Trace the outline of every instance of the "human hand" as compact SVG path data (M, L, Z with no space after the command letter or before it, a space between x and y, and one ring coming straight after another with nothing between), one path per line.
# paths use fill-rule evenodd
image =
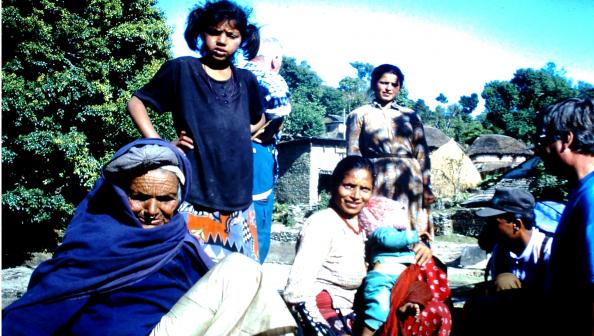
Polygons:
M512 273L507 272L505 273L498 274L494 281L495 286L495 290L498 291L521 288L521 281Z
M413 250L415 253L415 260L416 264L420 266L424 266L432 257L432 252L431 250L428 246L421 242L418 243L417 243L413 246Z
M426 231L422 231L424 232L419 233L419 240L422 241L426 241L431 242L433 241L433 237L432 234Z
M259 128L253 132L251 136L251 140L258 143L262 143L262 139L260 137L266 130L267 127L269 127L272 121L273 120L270 120L265 123Z
M398 309L401 314L406 315L414 316L417 321L419 320L421 308L419 304L410 302L407 302L399 307Z
M192 138L186 135L186 131L182 130L180 133L179 137L171 142L171 143L184 153L194 148Z
M429 187L425 187L423 191L423 207L426 208L430 206L432 204L436 202L436 198L432 191Z
M260 139L257 137L264 133L265 129L264 127L263 127L259 129L254 133L252 134L251 139L253 141L259 143L261 143L261 139Z

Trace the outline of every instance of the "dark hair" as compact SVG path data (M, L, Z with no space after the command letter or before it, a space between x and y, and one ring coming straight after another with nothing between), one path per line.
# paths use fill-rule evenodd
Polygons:
M333 196L342 182L347 173L354 169L363 169L367 170L370 174L372 179L372 186L374 183L374 178L373 163L369 159L359 156L354 155L350 155L345 157L339 161L332 174L331 179L331 192Z
M383 64L378 66L372 71L371 76L370 85L370 89L375 92L375 89L379 80L383 75L387 73L391 73L397 76L398 80L398 84L402 87L404 82L404 76L401 70L397 66L389 64Z
M534 222L535 217L534 212L529 212L531 213L518 214L520 213L505 213L504 215L500 216L494 216L497 217L502 217L507 221L511 223L512 222L518 220L522 220L523 226L524 224L525 229L530 230L532 229Z
M570 147L573 151L583 153L594 154L594 100L591 98L570 98L549 106L537 114L536 120L537 130L535 134L534 143L539 147L560 139L564 141L569 132L573 133L574 139Z
M206 52L204 44L198 44L198 39L203 39L203 35L209 27L215 26L224 21L231 21L240 32L242 40L240 47L244 52L246 58L250 59L256 56L259 48L259 34L258 29L255 25L248 23L248 18L251 13L251 9L245 9L241 7L233 2L225 0L219 1L208 1L202 6L198 5L188 14L186 29L184 35L187 44L190 49L194 51L198 51L204 56Z

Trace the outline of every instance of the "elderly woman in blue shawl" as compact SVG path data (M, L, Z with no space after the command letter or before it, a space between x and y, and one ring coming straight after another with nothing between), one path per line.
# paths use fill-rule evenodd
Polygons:
M190 165L184 155L172 145L162 139L142 139L129 144L120 149L102 170L102 175L92 190L78 207L64 237L53 258L40 265L32 275L28 289L24 296L3 310L2 335L123 335L174 334L178 335L233 334L243 329L256 334L269 330L280 330L295 323L261 306L269 292L261 289L261 268L257 263L241 255L234 255L210 270L213 263L204 254L197 241L188 231L185 218L176 210L189 192ZM255 309L270 322L259 318L244 321L245 316ZM279 296L272 295L270 300L283 302ZM226 317L224 327L220 321L222 316ZM245 273L238 276L237 270Z

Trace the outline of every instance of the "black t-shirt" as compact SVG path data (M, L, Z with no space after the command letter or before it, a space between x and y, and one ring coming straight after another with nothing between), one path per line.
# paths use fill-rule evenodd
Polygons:
M254 75L246 70L232 67L232 76L228 81L220 82L209 77L204 70L199 59L192 57L181 57L166 62L150 82L133 94L147 105L159 112L172 111L176 131L185 130L194 142L194 149L186 153L192 167L191 191L188 200L192 204L216 210L232 211L245 209L250 205L252 198L252 178L253 174L250 125L259 121L264 109L259 93L258 83Z

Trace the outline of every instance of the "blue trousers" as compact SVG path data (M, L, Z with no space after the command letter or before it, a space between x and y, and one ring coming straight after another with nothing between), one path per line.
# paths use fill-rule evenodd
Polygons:
M258 238L259 252L260 263L264 263L270 247L270 236L274 198L274 169L275 165L274 146L272 145L264 146L258 143L252 142L253 160L253 195L260 195L270 190L273 190L265 199L254 201L255 215Z
M270 248L270 241L272 218L274 199L274 192L272 192L266 200L253 201L253 203L255 210L256 225L258 237L259 255L261 265L264 263Z
M397 275L387 274L372 270L367 273L364 284L363 298L364 302L364 321L367 326L373 330L379 329L386 321L389 314L390 308L391 291L398 277Z

